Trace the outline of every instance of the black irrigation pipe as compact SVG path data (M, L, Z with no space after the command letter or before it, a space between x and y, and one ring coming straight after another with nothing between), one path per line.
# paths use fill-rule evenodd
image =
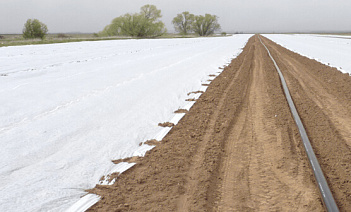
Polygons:
M318 184L319 189L325 206L328 212L337 212L339 211L331 192L329 188L323 173L314 152L309 140L305 129L294 104L288 88L285 80L283 75L278 66L267 47L263 43L259 35L258 37L261 43L266 49L270 57L274 64L277 71L278 71L285 95L289 105L290 109L300 133L301 138L303 142L308 158L314 173L315 178Z

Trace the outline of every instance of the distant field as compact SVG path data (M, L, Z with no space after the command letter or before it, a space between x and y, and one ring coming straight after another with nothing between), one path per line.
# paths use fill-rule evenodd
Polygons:
M24 39L21 34L0 34L0 47L9 46L28 45L43 44L62 43L75 42L86 41L109 40L127 39L131 39L133 37L123 36L101 37L97 37L95 33L91 34L72 34L59 33L55 34L48 34L44 40L38 39ZM193 34L187 35L183 35L168 33L156 38L192 38L197 36ZM219 35L214 35L217 36Z
M0 47L7 46L29 45L38 44L43 44L60 43L73 42L86 41L105 40L120 39L124 39L127 37L98 37L93 35L95 34L66 34L61 33L57 34L49 34L44 40L38 39L24 39L21 34L8 34L0 35Z
M326 35L338 35L351 36L351 32L347 33L321 33L319 34Z

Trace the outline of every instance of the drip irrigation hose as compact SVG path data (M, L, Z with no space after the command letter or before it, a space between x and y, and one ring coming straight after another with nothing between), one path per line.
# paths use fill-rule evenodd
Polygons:
M285 80L283 75L274 59L270 53L269 49L265 45L261 40L260 36L258 36L261 43L265 48L274 64L277 71L280 77L281 83L292 114L296 124L299 130L301 138L305 148L310 163L322 197L324 205L328 212L338 212L339 210L337 206L330 190L323 173L311 145L305 129L294 104L288 88Z

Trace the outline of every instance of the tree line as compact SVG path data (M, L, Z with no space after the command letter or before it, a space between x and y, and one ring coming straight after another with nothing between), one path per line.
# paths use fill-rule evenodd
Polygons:
M161 10L157 9L155 5L145 5L141 8L139 13L130 14L128 13L124 15L118 17L112 20L111 24L107 25L99 34L101 36L120 36L145 37L155 37L159 36L163 34L167 31L164 23L159 19L162 17ZM195 15L186 11L174 17L172 22L176 31L181 34L185 35L190 33L194 33L200 36L208 36L219 30L220 30L220 24L218 22L218 16L209 14L195 16Z
M141 8L139 13L130 14L128 13L124 15L118 17L112 20L111 24L107 25L103 30L103 31L98 34L101 36L118 36L123 35L121 36L144 37L156 37L161 35L165 33L166 29L164 23L159 19L162 17L161 10L159 10L153 5L146 5Z
M192 14L187 11L184 12L180 14L179 14L174 18L172 22L174 26L176 31L180 33L185 35L190 33L193 32L199 35L200 36L207 36L212 34L216 31L220 30L220 25L218 22L218 17L214 15L206 14L205 15L205 16L200 15L196 16Z
M155 5L150 5L148 4L141 7L140 12L132 14L128 13L124 15L114 18L109 25L106 26L102 31L97 34L100 36L127 36L144 38L142 37L157 37L165 34L167 30L164 23L159 19L162 17L161 10L157 9ZM217 16L209 14L201 15L195 15L186 11L179 14L171 21L175 29L179 34L186 35L192 33L194 33L200 36L208 36L213 34L221 29ZM47 26L36 19L32 20L28 19L23 28L23 38L39 38L44 39L48 32Z

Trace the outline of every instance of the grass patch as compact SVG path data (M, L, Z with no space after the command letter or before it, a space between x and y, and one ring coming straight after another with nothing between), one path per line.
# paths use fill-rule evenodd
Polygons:
M136 39L161 39L184 38L195 38L200 36L193 34L184 35L169 33L163 35L155 38L136 38L124 36L101 37L97 37L95 33L93 34L69 34L60 33L56 34L48 34L44 40L38 39L24 39L21 34L6 34L0 35L0 47L14 46L29 45L52 44L59 43L80 42L85 41L91 41L112 40ZM218 37L218 35L214 35L210 37Z
M130 39L130 37L97 37L93 34L66 34L61 33L57 34L49 34L44 40L38 39L24 39L21 34L10 34L0 35L0 47L12 46L29 45L49 44L60 43L78 42L87 41L111 40L128 39Z

